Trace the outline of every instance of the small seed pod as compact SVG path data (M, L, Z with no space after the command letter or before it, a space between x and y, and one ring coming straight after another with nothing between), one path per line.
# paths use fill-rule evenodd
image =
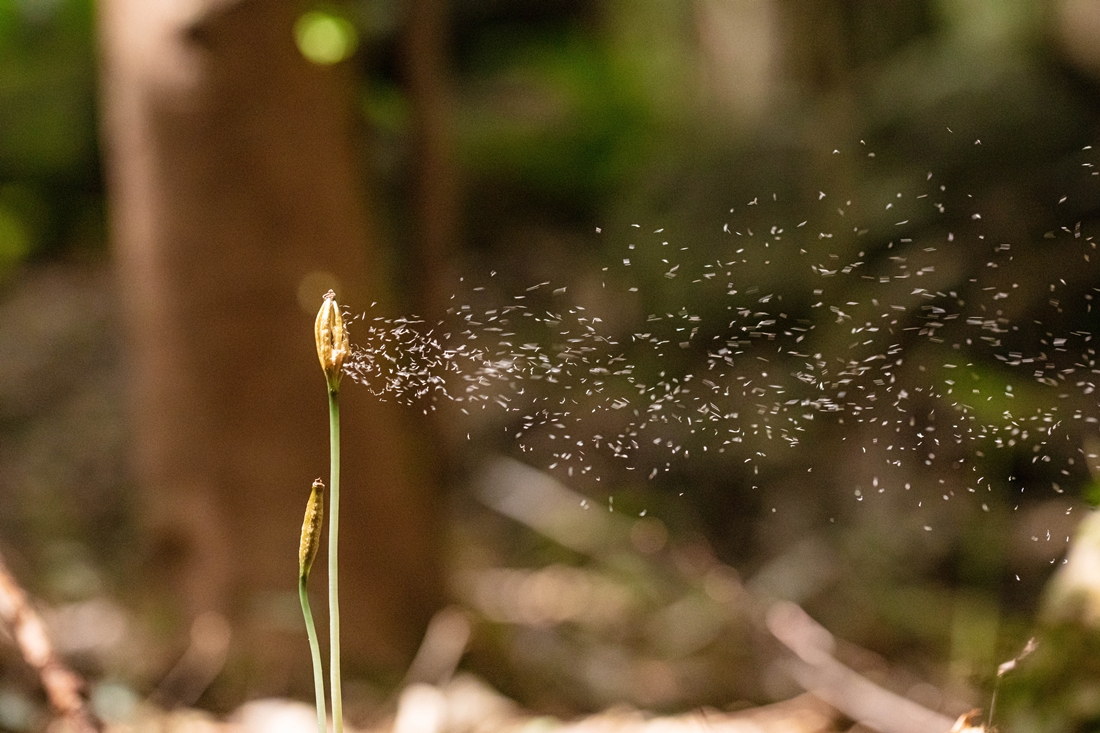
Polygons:
M334 291L329 290L326 294L315 323L315 338L318 356L330 390L334 392L338 390L344 361L349 351L349 341Z
M299 566L300 578L304 579L308 578L309 573L320 546L323 523L324 505L323 497L324 483L318 478L313 483L304 518L300 542L299 557Z

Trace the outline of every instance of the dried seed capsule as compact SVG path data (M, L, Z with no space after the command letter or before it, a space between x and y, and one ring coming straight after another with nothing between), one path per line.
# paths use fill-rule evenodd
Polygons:
M349 342L335 294L331 289L324 297L323 303L318 313L315 325L315 338L318 355L330 391L338 391L344 360L349 351Z
M313 483L304 518L300 542L299 557L299 572L302 579L307 578L320 546L324 512L323 501L324 483L318 478Z

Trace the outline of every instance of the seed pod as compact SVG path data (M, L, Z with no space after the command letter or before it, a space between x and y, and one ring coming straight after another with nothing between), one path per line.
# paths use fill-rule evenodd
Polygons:
M324 484L319 478L313 482L304 518L300 542L299 557L299 568L300 578L304 579L308 578L309 573L320 546L323 523L324 505L323 497Z
M329 389L334 392L338 390L344 360L349 351L349 340L334 292L330 290L324 297L323 303L318 313L315 325L315 338L319 360L327 380Z

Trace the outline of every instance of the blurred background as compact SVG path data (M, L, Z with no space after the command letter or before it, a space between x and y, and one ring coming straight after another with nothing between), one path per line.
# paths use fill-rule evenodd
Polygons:
M549 433L530 435L530 456L512 438L519 418L409 407L349 384L345 389L344 618L350 718L369 722L401 682L434 616L447 607L469 622L468 653L420 674L434 682L460 664L531 709L569 716L624 702L657 711L757 705L800 693L762 619L769 602L793 600L845 643L835 653L867 678L949 716L988 705L999 680L999 713L1021 730L1071 730L1100 721L1095 567L1083 529L1079 564L1064 563L1071 536L1100 494L1089 467L1098 443L1089 377L1096 258L1087 256L1100 208L1094 151L1100 124L1100 4L1086 0L789 0L366 2L0 0L0 553L43 610L61 653L88 677L98 711L124 721L140 700L225 712L256 696L309 696L309 658L294 591L295 545L311 480L326 472L326 413L310 332L321 294L333 287L351 311L445 319L463 302L487 311L549 281L628 335L651 313L680 310L725 322L710 290L663 277L669 263L639 256L631 276L644 286L635 298L602 296L594 283L632 247L676 246L685 271L734 255L731 233L785 229L794 243L815 247L838 206L850 220L829 244L839 263L907 261L937 305L979 317L992 292L1012 290L991 342L968 338L965 319L936 321L913 305L898 343L900 386L923 385L947 360L964 361L975 392L1014 374L1014 392L978 409L977 422L1004 427L1006 406L1062 426L1013 440L983 432L877 482L885 450L915 450L930 431L958 431L950 390L917 398L921 422L904 431L843 417L815 421L796 451L773 451L763 436L724 456L699 446L650 481L607 465L586 478L550 469ZM777 295L794 318L811 319L821 278L802 261L780 258L743 269L739 281ZM12 646L0 643L0 730L39 730L43 696ZM657 364L643 350L627 355L640 373L692 374L708 362L691 348ZM878 279L831 280L830 305L869 308ZM850 350L851 325L816 329L809 348L830 358ZM1010 672L997 673L1035 635L1047 640ZM1035 374L1005 361L1041 352ZM777 354L774 371L792 375L800 360ZM990 265L1000 243L1012 243L1012 260ZM912 203L931 191L939 209Z

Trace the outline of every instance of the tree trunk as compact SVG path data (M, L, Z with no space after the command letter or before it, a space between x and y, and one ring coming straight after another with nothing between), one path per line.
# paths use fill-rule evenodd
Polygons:
M418 274L412 280L416 309L430 320L440 319L451 304L449 297L457 279L455 254L459 217L458 179L454 156L451 125L451 98L448 80L448 0L407 0L403 36L405 82L410 103L410 133L413 164L412 177L413 239L411 271Z
M327 475L327 416L324 380L313 347L312 319L330 282L352 310L380 299L379 255L370 237L355 167L348 68L311 66L293 44L294 4L279 0L105 0L99 4L103 64L104 134L113 236L123 311L127 319L136 478L148 535L150 593L167 592L189 620L213 611L231 620L231 657L251 666L248 694L279 693L291 680L308 685L308 658L295 595L298 535L312 479ZM341 585L346 668L400 665L408 659L441 595L434 488L411 471L419 451L406 415L346 381L342 392L343 458ZM315 571L318 623L324 626L323 574Z

